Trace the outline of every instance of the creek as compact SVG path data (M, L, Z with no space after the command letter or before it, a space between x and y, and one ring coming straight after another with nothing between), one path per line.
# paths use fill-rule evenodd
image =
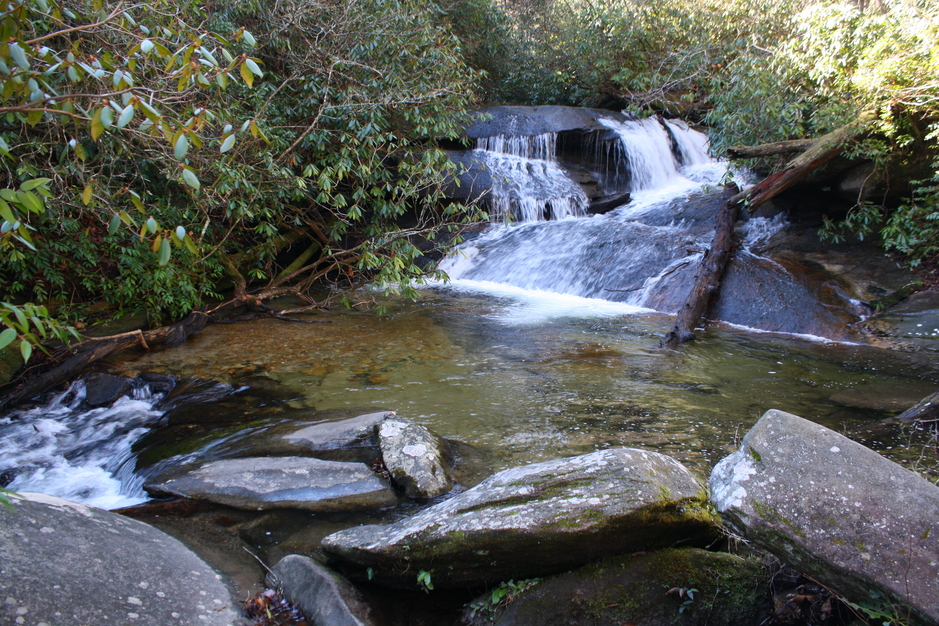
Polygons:
M146 501L143 481L168 466L194 460L250 454L252 434L286 420L333 419L379 409L394 410L444 436L479 448L487 460L481 473L614 446L642 447L671 455L704 477L767 409L776 408L811 419L869 446L915 470L934 472L931 433L896 424L890 417L936 389L939 372L933 358L869 347L843 321L859 319L859 305L839 289L828 289L833 300L822 300L817 285L831 284L830 276L813 282L759 247L786 225L783 218L755 218L742 227L743 245L734 271L763 287L729 282L731 294L716 310L726 323L716 323L678 351L661 351L656 345L673 318L659 311L674 310L709 236L706 207L725 168L706 158L700 137L682 125L644 122L610 129L646 146L632 156L630 175L620 181L634 197L629 204L603 216L583 216L584 201L555 203L568 218L542 222L552 202L529 184L502 187L508 195L496 201L502 214L525 213L533 223L492 226L443 263L452 281L424 288L418 302L386 299L387 315L341 309L321 312L309 318L326 324L300 324L268 319L209 327L183 345L157 353L127 352L108 363L111 370L131 376L140 372L213 382L178 386L171 404L146 384L110 408L84 409L81 382L38 407L23 409L0 419L0 472L7 470L9 489L44 492L113 509ZM515 142L514 154L486 158L514 162L527 159L552 163L552 152L532 154L531 142ZM165 420L167 410L188 403L194 407L185 420ZM557 174L543 163L521 168L542 177ZM513 142L489 141L482 147L504 149ZM622 155L635 149L623 140ZM550 192L566 187L552 180Z

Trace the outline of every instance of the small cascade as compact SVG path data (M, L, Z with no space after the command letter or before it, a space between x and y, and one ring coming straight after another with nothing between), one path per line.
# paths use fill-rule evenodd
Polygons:
M82 406L85 395L84 381L75 381L68 390L53 397L46 405L14 412L0 420L0 473L14 476L8 489L44 493L106 509L128 506L145 501L148 497L142 488L142 481L134 475L133 444L150 430L151 426L163 415L163 411L155 408L163 394L152 394L147 386L135 390L135 397L122 397L109 407L87 409Z
M556 162L557 133L545 133L540 135L508 137L501 135L479 138L473 154L488 170L492 181L490 201L491 207L491 218L495 221L534 222L549 220L559 220L568 217L585 215L589 202L585 193Z

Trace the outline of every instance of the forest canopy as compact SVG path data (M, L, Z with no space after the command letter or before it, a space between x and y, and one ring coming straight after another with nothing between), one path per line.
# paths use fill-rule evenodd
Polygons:
M891 204L864 198L848 216L846 226L864 235L881 234L885 244L915 262L934 260L939 250L939 113L939 8L930 0L891 0L844 3L753 0L616 0L601 3L588 0L442 0L438 5L412 0L297 0L206 4L163 0L139 5L108 1L4 0L2 9L0 180L0 348L18 339L25 358L49 334L65 337L65 322L82 319L94 305L114 313L145 310L153 323L178 319L227 291L239 302L259 305L277 295L295 295L311 307L322 303L309 290L329 283L347 288L373 281L393 287L427 276L421 251L440 243L439 231L481 217L472 207L442 204L440 187L453 167L437 142L458 140L467 111L487 103L588 105L683 117L707 125L715 152L732 145L819 136L870 110L877 115L853 156L872 159L883 172L903 163L920 178L905 201Z

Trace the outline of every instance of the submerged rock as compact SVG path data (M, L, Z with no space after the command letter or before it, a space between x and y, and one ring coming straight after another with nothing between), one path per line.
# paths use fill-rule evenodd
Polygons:
M725 626L754 626L772 614L772 602L768 587L769 573L758 559L696 549L668 549L656 552L611 558L541 581L507 583L473 601L464 613L463 623L469 626L569 626L606 626L612 624L634 624L644 626L670 626L677 623L687 626L718 624Z
M104 373L90 375L85 380L86 395L84 401L84 405L89 408L108 406L131 391L133 386L133 381L127 378Z
M452 489L452 481L448 469L451 464L446 443L421 425L402 419L390 414L375 428L385 466L395 484L402 489L409 498L428 499L444 494Z
M463 587L559 572L610 554L633 550L647 550L683 542L695 543L712 540L716 530L715 519L707 508L705 491L686 468L670 457L653 452L622 448L530 465L497 473L473 488L416 515L387 526L359 526L327 536L321 545L325 553L361 574L370 568L375 580L393 586L415 587L417 572L428 571L436 588Z
M302 555L288 555L279 561L271 571L270 582L281 589L285 598L300 609L304 616L317 626L369 626L377 623L373 618L371 610L359 592L343 577Z
M179 541L143 523L103 510L41 494L21 494L23 499L14 499L13 512L0 506L0 594L5 600L0 606L0 622L8 624L201 624L225 626L243 623L229 592L216 573Z
M152 493L160 495L171 495L213 502L250 510L277 508L293 508L319 512L337 512L376 509L394 505L397 499L390 487L362 464L331 461L299 457L253 458L225 459L187 466L169 472L146 484L145 488Z
M939 487L868 449L824 427L791 414L770 409L746 435L739 450L718 463L710 478L712 499L725 522L738 533L856 602L868 599L870 591L878 591L903 606L909 606L914 616L930 624L939 621Z

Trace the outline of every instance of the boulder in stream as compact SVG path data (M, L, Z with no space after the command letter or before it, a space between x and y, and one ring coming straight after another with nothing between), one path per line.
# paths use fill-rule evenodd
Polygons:
M286 556L274 566L269 577L271 583L281 589L285 598L300 609L303 614L317 626L370 626L378 623L373 619L372 611L356 588L348 581L341 576L307 557L295 554Z
M362 575L369 569L375 580L391 586L414 587L420 570L430 573L435 588L458 588L560 572L610 554L669 546L681 541L690 546L713 540L717 521L707 508L705 490L684 466L664 454L620 447L571 458L558 459L499 472L473 488L388 526L367 525L352 528L327 536L322 543L323 551L355 574Z
M84 405L89 408L93 408L111 405L118 399L130 392L133 386L133 381L127 378L104 373L89 375L85 380L85 394Z
M724 521L738 533L855 602L866 601L874 590L912 612L912 616L926 623L939 623L939 487L870 450L814 422L776 410L769 410L745 436L739 450L721 461L713 470L710 481L713 500Z
M452 487L452 480L449 471L451 461L448 446L444 441L419 424L399 418L392 413L374 427L381 449L383 462L393 481L409 498L428 499L447 493Z
M7 624L201 624L223 626L243 624L230 593L217 574L179 541L148 525L107 511L46 495L25 493L13 501L13 512L0 506L0 596L5 600L0 606L0 622Z
M540 581L515 581L503 584L469 604L463 616L463 623L469 626L603 626L613 624L635 624L643 626L704 626L708 624L727 626L750 626L763 623L773 609L768 583L770 573L758 558L711 552L699 549L667 549L659 551L614 557Z
M317 512L342 512L384 508L396 504L397 498L389 486L362 464L331 461L301 457L253 457L247 458L217 460L182 467L163 474L145 485L146 490L159 495L170 495L208 501L243 509L258 510L277 508L294 508Z

